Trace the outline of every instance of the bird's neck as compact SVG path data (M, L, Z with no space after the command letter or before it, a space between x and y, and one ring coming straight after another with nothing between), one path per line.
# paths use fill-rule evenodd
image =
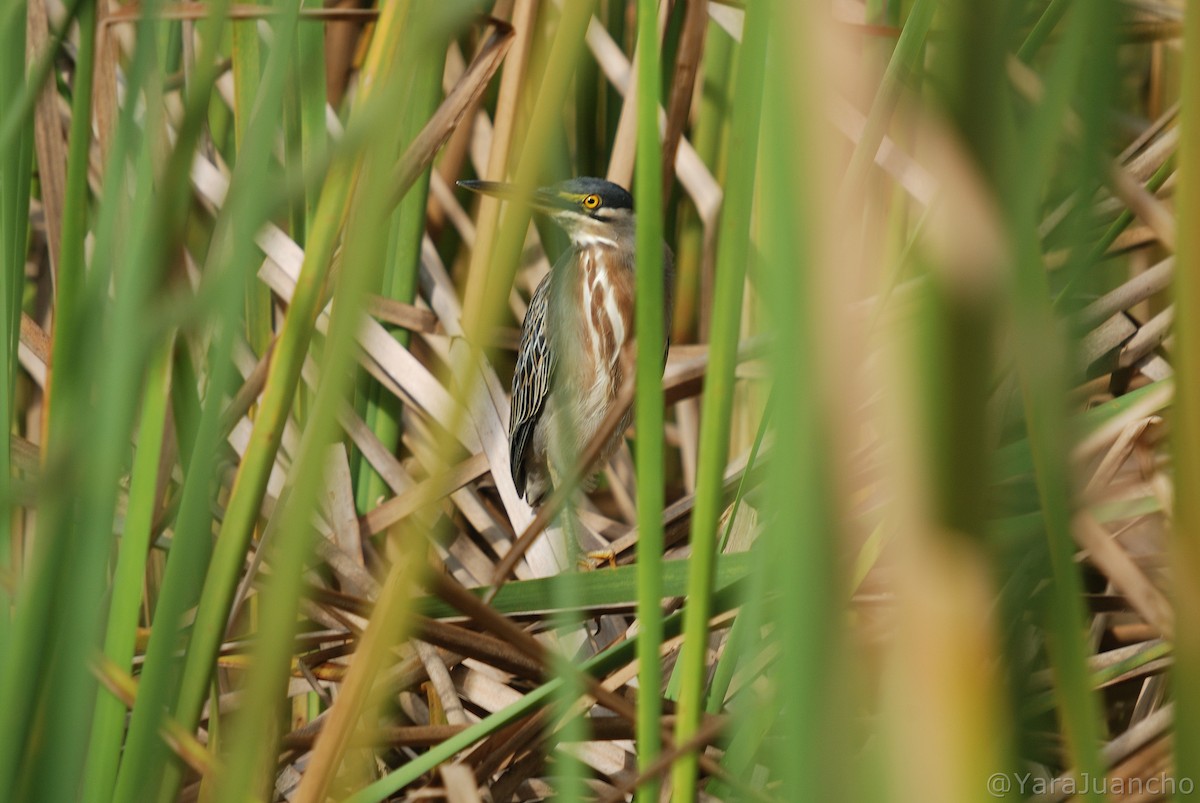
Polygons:
M571 234L571 241L573 246L578 249L584 249L599 246L604 246L614 248L618 246L618 241L607 234L603 232L587 230L577 230Z

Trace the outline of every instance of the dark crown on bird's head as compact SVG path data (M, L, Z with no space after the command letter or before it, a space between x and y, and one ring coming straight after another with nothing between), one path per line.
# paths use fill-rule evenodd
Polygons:
M556 184L548 189L563 198L576 201L587 211L595 211L601 209L633 209L633 197L625 188L604 179L593 177L577 177Z

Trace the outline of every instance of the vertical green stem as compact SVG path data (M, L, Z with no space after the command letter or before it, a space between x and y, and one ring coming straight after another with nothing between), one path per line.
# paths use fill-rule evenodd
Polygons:
M832 700L842 594L837 591L837 521L832 501L829 419L824 389L830 386L831 367L818 346L826 336L823 285L816 277L825 264L817 255L816 230L823 223L819 197L809 178L821 172L816 148L819 113L811 82L816 74L810 54L819 35L812 27L817 14L782 0L772 4L771 35L763 118L762 194L765 289L776 339L773 359L776 447L769 484L775 521L755 548L769 550L774 562L768 567L769 595L779 601L765 615L773 625L781 655L772 686L780 738L770 753L780 799L807 800L819 798L831 779L831 759L836 756L837 729L831 726L838 703ZM899 45L892 61L905 58Z
M231 24L232 38L232 65L234 80L234 103L233 108L236 157L241 158L245 139L259 91L262 60L257 19L235 21ZM263 355L271 342L273 303L270 292L254 274L246 276L245 307L247 340L256 355Z
M636 330L638 340L636 410L639 543L637 565L639 639L638 644L639 676L638 713L636 730L638 765L643 770L656 759L661 749L660 725L662 672L658 652L662 639L662 597L661 558L663 547L662 509L664 504L664 406L661 353L657 344L663 342L667 324L664 299L662 153L658 128L658 110L661 75L660 53L657 44L656 0L639 0L637 15L639 47L637 82L637 111L638 129L635 186L637 201L636 253L637 257ZM636 799L641 803L656 803L659 795L659 782L651 781L639 788Z
M130 498L117 562L113 577L103 655L127 672L132 669L143 580L156 511L158 476L165 432L174 339L169 336L161 347L152 365L143 397L137 447L131 479ZM96 702L82 792L86 803L102 803L111 799L117 774L126 716L125 704L107 693L101 693Z
M322 22L302 20L297 29L298 80L300 84L301 152L303 166L306 170L324 156L327 149L327 131L326 112L327 106L324 38L325 28ZM311 231L315 223L318 195L317 191L305 190L305 232ZM305 0L305 7L322 7L322 3L317 0Z
M579 757L564 748L564 744L580 744L587 739L585 726L575 709L585 690L577 669L572 663L571 646L576 643L573 639L581 632L579 609L578 573L574 568L582 557L579 546L576 506L568 500L558 517L566 547L567 567L551 578L551 600L557 611L551 618L551 625L560 637L555 647L549 651L549 665L559 683L552 699L552 705L558 726L554 736L558 752L554 753L555 799L568 803L581 803L584 799L584 784L585 770ZM564 453L565 432L558 433L558 454ZM559 429L570 431L566 426Z
M392 216L391 234L384 264L382 291L386 297L412 304L416 291L420 260L421 243L425 233L426 210L432 166L423 172ZM413 52L422 52L422 57L411 62L408 71L413 75L413 86L400 121L401 141L407 143L412 141L429 115L435 110L440 97L445 52L430 52L420 46L411 32L425 30L423 25L408 25L405 47ZM376 384L371 382L365 419L383 445L394 447L399 439L401 406L399 399ZM359 510L367 511L388 488L382 477L363 459L357 486ZM396 329L393 334L404 346L408 344L408 330Z
M241 292L232 292L218 311L220 323L210 352L213 367L208 384L208 394L195 435L195 446L187 463L179 510L176 516L173 538L154 614L150 639L146 649L137 697L131 716L112 800L128 803L150 800L167 758L167 748L160 735L160 728L173 699L178 678L178 650L181 622L186 610L194 606L212 550L211 480L220 452L221 411L224 395L233 392L233 365L226 357L231 350L243 303Z
M764 60L770 16L765 6L747 7L743 43L740 51L730 141L731 156L719 242L712 331L700 440L695 511L692 528L687 601L684 616L684 642L680 659L682 680L674 741L684 743L696 733L702 710L717 528L721 511L722 483L727 458L734 379L746 265L750 257L749 235L760 130L759 123L763 100ZM672 777L676 799L688 803L696 799L697 756L690 754L676 762Z
M14 422L14 398L18 368L17 353L24 286L24 268L29 236L29 214L33 152L32 109L52 68L65 31L78 11L79 3L70 4L68 19L26 69L26 8L21 2L7 18L0 43L0 109L4 109L0 138L0 330L3 334L0 371L0 459L4 478L0 486L6 500L10 499L11 465L10 432ZM38 750L29 737L53 648L51 604L57 597L52 584L61 576L62 561L55 561L52 547L59 539L50 536L34 540L33 558L25 565L15 594L3 593L4 612L0 619L0 645L8 655L22 654L23 660L0 667L0 709L6 713L0 723L0 742L8 747L0 753L0 798L19 797L22 780L28 790L33 762L28 758ZM8 567L16 545L11 542L13 511L5 504L0 513L0 566ZM45 742L61 734L42 734Z
M1028 123L1024 138L1010 143L1006 156L1015 169L997 178L1007 195L1010 235L1015 256L1011 282L1011 298L1018 371L1046 536L1051 581L1041 603L1060 712L1061 726L1075 770L1089 777L1102 777L1106 768L1098 748L1104 725L1087 674L1087 650L1083 630L1086 613L1082 601L1082 584L1070 528L1075 494L1066 459L1070 446L1066 421L1066 363L1051 304L1048 282L1038 244L1036 227L1045 178L1056 155L1057 133L1083 75L1089 50L1103 41L1104 4L1076 5L1047 77L1043 99ZM1106 116L1104 109L1084 110L1084 119L1097 126ZM993 152L980 147L990 136L971 139L984 160ZM1086 800L1103 800L1099 790L1092 785L1082 793Z
M0 741L11 746L27 743L28 708L36 702L40 684L49 689L64 681L43 669L60 628L81 590L67 571L89 563L79 558L74 514L81 501L79 478L86 457L90 466L98 428L90 418L85 429L77 409L93 413L92 377L98 363L85 357L103 346L99 314L56 327L54 350L55 370L72 381L59 383L48 422L47 464L54 465L72 447L71 473L60 482L61 496L39 510L39 535L31 564L27 570L17 611L14 650L26 657L18 671L5 675L2 691L5 731ZM137 233L123 231L118 223L130 209L131 198L139 193L127 183L126 161L133 148L134 104L126 104L111 154L112 163L121 166L106 173L103 197L107 202L98 216L94 268L87 278L83 296L101 297L107 305L112 278L111 261L102 257L112 248L119 232L133 239ZM0 796L10 791L17 772L41 767L45 778L63 777L71 787L70 769L50 760L33 761L20 750L9 750L0 755ZM152 48L138 45L126 69L127 91L135 98L143 91L154 57ZM85 690L84 699L65 700L74 720L69 726L71 734L87 734L80 722L81 711L90 714L93 704L85 698L93 680L77 675L68 682ZM97 512L98 525L84 545L102 562L107 556L112 516ZM91 642L74 634L68 640L76 649L71 669L86 672ZM134 171L142 186L149 186L149 158L142 157ZM82 609L94 611L101 591L82 591L87 597ZM146 19L138 24L139 34L154 27L152 2ZM142 203L140 225L129 228L143 229L149 203ZM42 744L52 740L53 726L45 726ZM98 476L93 481L111 494L113 488ZM26 782L26 794L48 793ZM160 119L151 110L146 121L148 128ZM119 456L125 450L111 443L109 447ZM75 752L81 761L84 748L80 743ZM59 693L47 698L60 705ZM132 260L145 254L141 249Z
M92 105L97 15L95 0L88 0L79 7L79 49L76 61L69 140L66 195L63 212L62 239L56 289L54 356L51 364L57 364L62 343L75 341L71 334L62 330L75 324L85 276L84 244L87 231L89 191L88 186L89 148L92 138Z

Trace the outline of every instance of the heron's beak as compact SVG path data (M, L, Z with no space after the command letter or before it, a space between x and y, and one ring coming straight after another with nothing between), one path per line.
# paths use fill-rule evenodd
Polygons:
M539 211L551 214L555 212L571 210L575 210L575 203L546 188L537 189L531 194L522 192L517 185L508 183L476 180L465 180L456 182L460 186L471 191L503 199L527 203Z

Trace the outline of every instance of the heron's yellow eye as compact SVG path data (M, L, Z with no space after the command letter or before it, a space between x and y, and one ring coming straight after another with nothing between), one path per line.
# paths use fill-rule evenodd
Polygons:
M598 195L592 194L584 198L582 203L586 209L591 210L597 209L601 204L601 199Z

